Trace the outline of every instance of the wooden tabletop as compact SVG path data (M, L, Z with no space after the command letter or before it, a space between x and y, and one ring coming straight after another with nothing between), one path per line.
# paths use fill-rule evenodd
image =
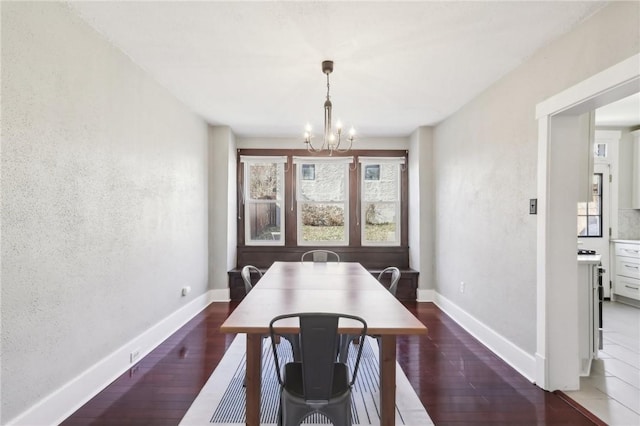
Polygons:
M275 262L272 266L222 325L220 331L231 333L268 333L268 325L271 319L277 315L300 312L327 312L346 313L364 318L371 334L423 334L427 332L426 327L419 321L364 268L359 263L347 262L334 263L292 262ZM340 332L348 332L341 324Z

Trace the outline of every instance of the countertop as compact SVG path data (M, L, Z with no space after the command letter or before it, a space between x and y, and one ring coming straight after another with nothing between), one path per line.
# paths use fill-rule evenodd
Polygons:
M615 242L625 243L636 244L640 244L640 240L631 240L617 239L613 239L610 241Z
M597 254L593 255L577 255L577 258L578 264L586 264L584 265L593 264L599 264L601 261L601 255Z

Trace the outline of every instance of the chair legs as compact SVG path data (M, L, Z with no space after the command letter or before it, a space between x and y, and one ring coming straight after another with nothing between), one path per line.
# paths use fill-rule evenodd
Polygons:
M353 342L359 343L359 336L355 335L341 334L339 340L339 344L338 361L346 364L348 359L349 345Z
M286 339L290 344L292 349L293 357L293 361L300 361L300 344L299 335L295 334L282 335L282 337ZM276 336L276 343L279 345L281 336ZM246 376L243 382L243 387L246 387ZM265 336L266 339L269 336Z

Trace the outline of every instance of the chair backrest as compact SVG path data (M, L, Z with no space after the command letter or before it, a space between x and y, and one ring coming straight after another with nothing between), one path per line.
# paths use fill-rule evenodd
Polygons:
M378 277L378 281L382 282L382 280L386 274L391 273L391 278L388 290L395 296L396 294L398 283L401 276L400 270L396 267L388 267L381 271Z
M332 251L328 250L324 250L318 249L320 250L314 250L308 251L302 254L301 259L302 262L310 260L314 262L327 262L331 261L340 262L340 258L338 254Z
M364 341L367 330L367 324L362 318L346 314L330 313L297 313L281 315L274 318L269 324L271 340L278 380L282 386L282 380L279 361L276 346L276 334L277 322L291 318L298 318L300 330L300 351L303 375L303 389L304 399L308 401L326 401L330 399L333 387L332 381L334 377L333 370L336 363L336 357L338 341L338 326L340 318L357 322L356 328L360 326L360 341ZM358 350L349 387L355 382L363 347L361 343Z
M263 277L262 276L262 272L256 267L251 265L247 265L242 268L241 273L242 278L244 282L245 291L247 295L253 287L253 284L251 278L251 273L257 273L259 278Z

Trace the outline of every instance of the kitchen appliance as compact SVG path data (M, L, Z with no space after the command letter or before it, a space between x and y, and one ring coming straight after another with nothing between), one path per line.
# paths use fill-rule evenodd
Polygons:
M604 299L603 276L605 269L601 266L597 267L598 281L598 346L599 351L603 349L603 303Z

